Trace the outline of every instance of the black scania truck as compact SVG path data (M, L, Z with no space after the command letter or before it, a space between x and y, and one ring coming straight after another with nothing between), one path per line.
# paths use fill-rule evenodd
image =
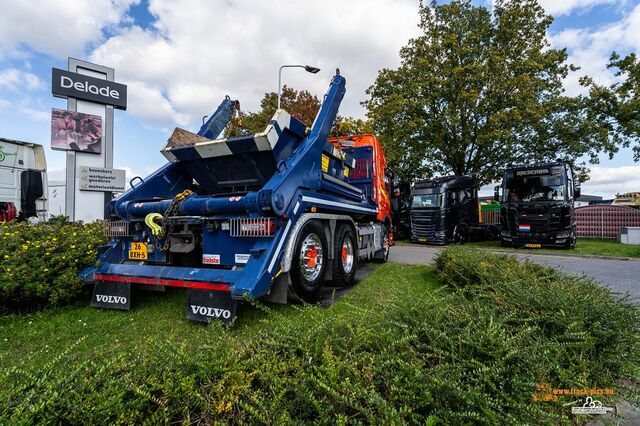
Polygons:
M510 168L505 171L504 178L500 186L495 187L494 199L501 201L501 244L506 247L510 246L536 248L546 247L574 248L576 243L576 226L574 210L574 199L580 197L580 184L574 177L571 165L563 160L550 163Z
M411 192L411 206L410 210L411 224L411 242L434 244L463 243L470 239L490 239L498 231L494 225L484 224L479 224L479 209L476 179L469 176L449 176L416 182Z

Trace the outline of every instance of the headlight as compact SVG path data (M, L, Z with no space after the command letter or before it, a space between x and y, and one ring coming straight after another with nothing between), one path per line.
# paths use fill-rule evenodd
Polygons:
M568 238L570 236L570 232L568 231L562 231L564 232L559 232L556 236L556 238L560 238L558 239L564 238Z
M501 230L501 236L505 237L509 237L510 236L510 232L508 231L503 230L502 232Z

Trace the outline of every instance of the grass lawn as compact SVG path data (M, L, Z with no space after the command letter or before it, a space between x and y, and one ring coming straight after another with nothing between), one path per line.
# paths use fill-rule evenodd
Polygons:
M581 423L586 419L571 417L562 403L531 403L538 384L547 381L556 387L612 387L620 377L629 378L630 364L637 368L637 311L612 299L607 289L571 278L564 278L535 264L519 265L516 260L458 247L445 252L439 276L434 266L382 265L333 306L242 304L235 327L190 322L184 319L185 292L134 292L130 313L88 308L88 293L78 304L32 314L0 316L0 424L59 424L218 423L271 424L328 423L431 424L510 423L555 424Z
M640 258L640 245L632 245L622 244L612 240L607 240L579 238L575 249L571 250L566 250L550 248L538 249L514 248L507 248L501 247L500 241L489 241L468 243L467 245L471 247L481 247L511 251L543 252L544 253L556 253L560 254L564 253L580 255L592 255L609 256L633 258Z
M15 315L0 317L0 369L13 366L35 368L50 362L52 357L72 348L77 362L79 356L88 358L107 357L117 353L126 352L143 356L155 350L154 342L167 341L185 345L185 351L199 348L201 342L216 338L222 333L234 343L241 344L248 335L271 329L276 322L302 321L309 312L323 309L313 306L285 305L261 305L257 307L244 303L239 306L237 324L227 330L215 325L210 326L186 320L184 316L186 293L180 289L168 289L166 293L148 292L134 289L132 293L132 311L126 312L89 308L89 294L82 302L70 307L56 308L24 316ZM431 291L438 286L432 268L419 266L407 267L394 264L387 264L375 271L366 281L330 308L336 315L347 317L354 314L353 307L357 306L359 312L368 312L379 304L381 300L388 300L401 292L420 293L432 298ZM400 276L392 287L387 284L390 276Z

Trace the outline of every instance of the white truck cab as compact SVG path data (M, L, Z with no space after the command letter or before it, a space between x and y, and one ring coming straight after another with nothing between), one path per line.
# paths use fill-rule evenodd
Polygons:
M8 139L0 138L0 222L18 218L43 221L47 219L47 201L46 192L47 184L46 161L43 146L37 144Z

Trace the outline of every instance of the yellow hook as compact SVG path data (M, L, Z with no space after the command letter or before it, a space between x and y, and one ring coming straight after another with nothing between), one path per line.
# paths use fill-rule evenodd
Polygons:
M153 235L157 236L161 234L162 227L154 222L154 220L159 219L163 219L162 215L158 213L149 213L145 218L145 223L150 229Z

